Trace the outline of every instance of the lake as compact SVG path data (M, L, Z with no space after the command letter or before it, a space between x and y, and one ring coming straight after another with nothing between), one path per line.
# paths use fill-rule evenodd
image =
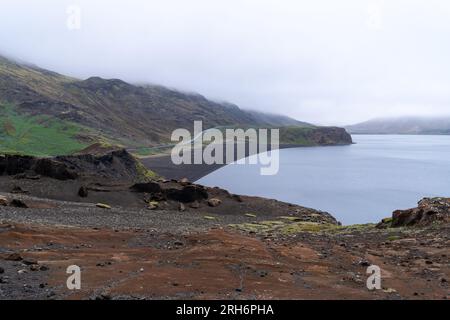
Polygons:
M284 149L280 151L280 168L278 174L273 176L261 176L259 165L228 165L208 175L196 182L209 186L218 186L226 189L233 193L267 197L329 212L344 224L377 222L386 217L390 217L393 210L415 207L418 201L424 197L450 196L450 136L378 135L353 135L354 145L347 146L315 147Z

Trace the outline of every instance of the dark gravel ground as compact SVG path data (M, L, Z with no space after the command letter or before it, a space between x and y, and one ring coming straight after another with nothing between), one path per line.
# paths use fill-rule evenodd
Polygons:
M96 204L61 201L37 198L25 195L4 194L5 196L26 201L38 201L40 206L47 206L51 208L20 208L0 206L0 221L14 223L34 224L83 227L83 228L104 227L114 229L136 228L141 229L153 229L162 232L180 233L206 230L214 226L245 223L273 219L274 215L260 212L254 217L249 217L242 214L212 214L213 209L206 206L195 209L190 209L182 212L173 210L153 210L134 208L113 207L109 209L97 208Z

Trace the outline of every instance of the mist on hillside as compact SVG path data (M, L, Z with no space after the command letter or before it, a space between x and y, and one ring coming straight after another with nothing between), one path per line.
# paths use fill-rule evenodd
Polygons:
M450 2L443 0L393 1L371 0L317 1L233 0L220 3L206 0L182 1L97 0L53 1L2 0L0 14L1 53L58 72L83 79L93 76L122 79L129 82L158 84L190 92L198 92L211 99L232 102L243 108L282 114L312 123L341 125L359 122L374 118L408 115L433 116L450 114L450 63L450 42L446 41L450 32Z

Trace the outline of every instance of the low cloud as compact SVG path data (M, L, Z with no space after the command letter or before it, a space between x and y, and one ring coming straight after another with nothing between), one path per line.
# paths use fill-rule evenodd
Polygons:
M2 42L2 52L59 72L82 78L94 75L111 78L121 78L130 82L155 83L190 91L196 91L214 99L231 101L242 107L286 114L301 120L322 124L348 124L376 117L407 115L431 115L450 114L450 66L449 62L450 4L447 0L350 0L336 1L328 0L308 1L244 0L218 1L198 0L140 1L136 0L56 1L3 0L0 6L0 38ZM78 6L81 11L80 29L67 27L68 6Z

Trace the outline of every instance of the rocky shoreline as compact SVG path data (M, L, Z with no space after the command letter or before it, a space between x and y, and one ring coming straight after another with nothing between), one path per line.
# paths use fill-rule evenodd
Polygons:
M415 209L398 211L378 224L342 226L329 213L268 199L231 194L225 190L197 185L186 180L167 180L147 170L126 151L120 150L101 155L83 155L45 159L18 156L0 157L0 299L448 299L450 271L448 254L450 243L450 198L423 199ZM382 273L382 289L371 291L366 288L366 268L373 264L380 266ZM80 265L82 272L82 290L69 290L66 286L68 265Z

